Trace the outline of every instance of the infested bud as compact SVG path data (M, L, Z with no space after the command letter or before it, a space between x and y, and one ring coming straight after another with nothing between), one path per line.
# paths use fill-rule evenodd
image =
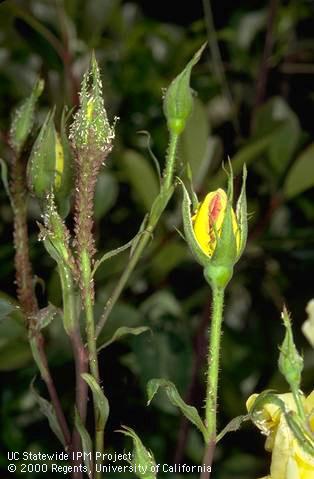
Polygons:
M33 146L29 160L27 170L27 177L29 188L39 200L45 202L48 193L53 192L57 204L63 216L68 208L69 197L72 187L72 161L70 149L65 133L64 114L62 118L61 129L61 135L56 131L54 123L54 112L49 112Z
M294 342L291 324L291 320L288 312L285 306L282 313L282 317L286 331L284 340L280 348L280 352L278 364L280 372L282 373L290 386L297 389L300 387L301 378L301 374L303 369L303 359L298 352Z
M17 155L20 153L32 129L34 123L34 119L35 107L37 100L42 93L44 86L44 82L42 79L38 79L35 84L32 91L31 95L25 100L22 103L14 112L12 117L12 121L10 130L9 137L10 144L13 149Z
M75 150L90 148L94 148L98 150L106 152L111 149L111 144L114 137L114 131L109 122L104 105L102 90L102 86L99 68L95 57L93 54L89 70L85 73L80 94L80 106L74 117L74 120L70 130L70 139Z
M182 133L186 125L186 122L193 108L193 98L190 86L190 78L192 69L199 60L202 53L206 45L206 42L196 53L184 69L171 83L165 94L164 101L164 111L167 121L169 131L177 136Z

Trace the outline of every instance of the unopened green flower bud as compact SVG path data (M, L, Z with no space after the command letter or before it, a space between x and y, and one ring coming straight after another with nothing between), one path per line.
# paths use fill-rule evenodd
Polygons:
M198 62L203 51L206 45L206 42L196 53L184 69L171 83L165 94L164 101L164 111L167 121L169 131L174 134L178 135L182 133L186 125L186 122L193 108L193 98L190 86L190 77L193 66Z
M34 117L35 107L37 100L41 94L43 90L44 86L44 81L40 79L36 81L31 94L13 113L12 120L9 137L10 144L13 149L17 155L21 152L27 138L30 133L34 123Z
M70 133L70 139L75 149L93 148L102 151L108 151L111 147L112 140L114 137L114 131L109 122L105 108L102 92L102 86L99 69L95 56L93 54L89 70L85 73L80 94L80 106L74 117L74 121L71 126Z
M65 126L63 120L61 127L61 136L57 133L54 123L54 112L49 112L34 144L29 160L27 170L27 176L29 188L39 200L45 201L49 193L53 192L58 206L63 202L67 202L72 186L72 180L71 155L69 146L67 142L66 135L64 130ZM61 210L66 209L63 204Z
M146 449L142 442L133 429L123 426L123 430L118 431L125 435L131 437L133 441L133 458L130 462L133 467L134 473L138 478L143 479L156 479L157 475L157 468L155 460L153 454Z
M283 375L292 389L299 389L301 380L301 375L303 368L303 359L298 352L294 342L291 324L291 320L288 312L285 306L282 313L282 317L286 331L284 340L280 348L280 352L278 364L280 371Z

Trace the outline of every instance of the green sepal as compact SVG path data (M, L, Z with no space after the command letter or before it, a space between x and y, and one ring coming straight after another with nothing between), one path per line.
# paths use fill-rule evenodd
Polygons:
M11 125L9 135L9 141L11 146L17 155L19 155L33 127L34 122L35 106L38 99L42 93L44 86L44 82L42 79L38 79L35 84L32 91L30 96L25 100L22 103L13 113Z
M237 260L237 251L236 240L233 228L232 215L232 203L228 195L228 199L220 236L216 235L216 247L210 261L206 266L204 270L204 276L207 282L214 288L224 289L232 278L234 265Z
M55 186L54 191L58 210L62 218L64 218L69 214L70 210L70 201L71 195L74 185L74 165L72 152L68 138L66 125L67 115L66 109L63 109L62 116L61 115L60 133L59 137L63 152L63 168L61 176L61 183L57 189Z
M91 458L93 455L93 450L92 441L90 436L82 421L80 416L76 407L75 408L74 424L80 436L82 444L83 453L84 453L83 457L84 463L87 468L87 474L90 479L92 478L93 462ZM91 457L90 456L91 453Z
M134 473L138 478L143 479L156 479L156 463L153 455L151 451L148 451L134 430L129 427L122 425L123 429L116 431L132 438L133 444L133 456L132 461L128 461L134 468ZM137 467L140 465L141 466L141 470Z
M298 390L300 387L301 379L301 375L303 368L303 359L298 352L294 342L291 324L291 320L288 312L285 306L282 313L282 317L284 324L286 330L284 340L280 348L280 353L278 363L279 369L287 381L290 386L292 390Z
M107 399L100 386L98 385L93 376L87 373L83 373L81 376L91 389L94 403L98 412L98 422L100 430L104 430L109 414L109 403Z
M191 201L188 193L183 182L180 180L181 185L183 190L182 213L185 238L195 258L204 268L209 265L211 258L207 255L204 252L200 246L195 236L192 222L191 211Z
M160 378L161 379L152 379L148 382L147 387L148 402L146 403L149 405L160 387L165 389L165 391L170 401L174 406L178 407L185 417L192 423L196 426L203 435L206 444L208 440L208 434L205 426L196 408L185 403L181 397L175 386L171 381Z
M47 199L47 195L53 191L58 210L63 218L69 212L69 201L70 195L73 185L72 157L69 143L66 136L65 127L65 114L62 115L61 128L61 135L57 133L54 122L54 110L48 113L31 151L27 167L27 178L29 188L40 201L44 209Z
M236 238L233 226L232 215L233 191L233 172L230 164L230 172L226 170L228 178L227 203L220 236L216 235L216 246L211 259L211 264L217 266L233 267L237 260L237 247Z
M182 133L186 125L186 122L193 108L193 98L190 86L190 78L192 69L200 59L201 55L207 44L206 41L194 55L192 59L188 63L184 69L171 83L166 92L163 105L169 131L174 134L178 135Z
M247 169L245 163L243 166L242 181L242 185L240 194L237 202L236 209L236 216L240 233L240 244L238 250L238 259L241 257L246 245L248 232L248 223L247 206L246 191L246 187Z
M36 139L31 152L27 167L27 179L29 188L36 197L42 201L45 201L47 195L53 188L55 177L55 139L56 133L54 125L54 111L49 111Z

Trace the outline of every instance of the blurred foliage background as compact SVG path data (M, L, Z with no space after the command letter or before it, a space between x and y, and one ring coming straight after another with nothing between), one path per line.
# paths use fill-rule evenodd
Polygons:
M305 357L304 392L313 389L314 360L313 351L301 331L307 303L313 296L314 244L314 146L313 142L314 4L311 0L261 0L234 2L220 1L178 2L166 5L161 2L109 0L8 0L0 4L0 102L1 158L10 159L6 141L11 109L28 95L38 73L46 80L45 92L40 102L38 126L51 105L55 104L59 115L65 102L70 108L77 104L79 84L93 48L101 67L105 99L110 118L118 117L115 147L99 178L96 201L97 240L100 253L119 246L133 237L158 191L158 179L148 147L148 133L152 150L162 166L167 146L167 132L162 110L162 91L183 67L202 42L209 39L209 47L193 73L192 84L196 92L194 112L180 146L178 175L184 176L186 163L190 161L196 190L200 196L225 181L220 165L230 156L237 174L245 161L249 168L248 191L250 230L248 246L228 290L225 318L220 383L219 422L221 429L232 417L245 413L245 401L252 392L273 388L285 393L287 387L277 371L278 345L284 336L280 313L284 300L292 312L296 342ZM121 451L130 444L114 430L125 424L135 429L146 445L153 450L158 463L200 464L202 456L201 438L173 409L161 393L147 409L145 387L150 378L163 376L173 381L189 403L202 409L204 394L204 374L210 307L209 290L177 229L181 228L180 211L181 194L179 190L162 220L150 246L110 318L104 337L122 325L131 326L148 325L152 332L115 343L101 352L100 361L104 389L112 408L105 442L107 449ZM0 326L1 416L1 477L5 478L6 450L56 451L61 448L38 409L28 385L36 373L19 315L2 310ZM240 431L227 435L218 447L214 470L215 479L251 479L267 474L269 459L263 448L263 439L251 425L244 425ZM54 265L37 240L38 205L31 201L29 211L32 260L39 280L37 288L42 306L50 302L60 306L60 289ZM73 389L73 367L69 345L57 320L46 331L49 359L65 408L71 404ZM3 187L0 204L0 277L2 298L15 295L12 236L12 212ZM96 308L99 314L127 260L127 254L121 254L103 264L98 270ZM45 389L37 379L38 386L45 395ZM170 475L177 479L184 475Z

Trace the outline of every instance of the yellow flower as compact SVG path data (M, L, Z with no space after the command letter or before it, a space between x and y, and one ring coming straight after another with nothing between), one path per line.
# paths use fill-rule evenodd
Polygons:
M210 257L212 256L215 250L217 242L217 236L220 237L225 216L225 213L227 205L227 193L222 189L220 188L215 191L208 193L207 195L192 218L194 232L196 239L204 253ZM232 208L232 221L234 234L236 238L237 250L240 246L240 233L236 216Z
M254 422L267 437L265 445L265 449L272 453L270 471L270 475L262 479L314 479L314 457L303 449L293 434L279 406L275 404L268 403L263 406L259 419ZM314 436L314 390L308 397L303 399L303 406L308 419L311 430ZM283 401L288 411L296 412L295 402L291 393L276 396ZM250 411L258 395L254 393L247 401L247 409Z

